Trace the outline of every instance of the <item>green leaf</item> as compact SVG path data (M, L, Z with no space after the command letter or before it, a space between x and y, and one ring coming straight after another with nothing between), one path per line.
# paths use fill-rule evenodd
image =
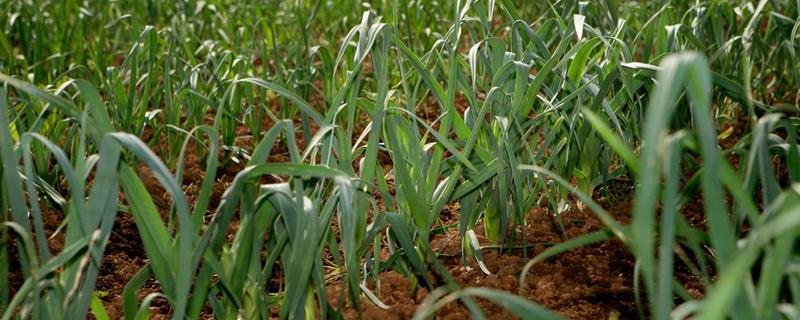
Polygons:
M97 293L92 295L91 307L92 313L97 320L109 320L110 318L104 307L104 306Z

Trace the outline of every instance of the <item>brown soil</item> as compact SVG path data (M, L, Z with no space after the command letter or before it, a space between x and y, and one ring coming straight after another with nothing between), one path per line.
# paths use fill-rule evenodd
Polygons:
M572 319L606 319L615 314L627 318L637 318L632 280L634 258L620 241L609 242L582 248L553 257L533 266L520 293L527 298ZM490 275L483 274L473 261L469 269L462 265L457 228L434 236L432 243L442 262L461 287L486 287L517 294L520 290L518 281L523 267L529 259L547 248L549 244L564 241L602 228L600 221L589 212L576 209L563 215L565 235L554 218L542 208L532 208L528 215L525 236L531 247L499 253L496 249L483 249L483 255ZM104 257L96 290L103 295L102 299L111 318L123 317L122 296L125 285L146 263L147 257L140 240L134 219L130 214L119 213ZM384 311L365 299L360 305L362 316L366 319L409 319L427 295L427 289L413 291L408 279L394 270L380 274L380 289L374 291L390 308ZM204 174L197 159L194 146L190 146L183 182L189 198L193 197L191 185L200 185ZM143 167L139 169L143 180L166 221L170 201L147 168ZM436 314L438 319L469 319L469 313L461 303L455 302L446 306ZM486 300L476 299L483 311L493 318L513 318L512 314ZM167 319L170 313L169 305L162 299L156 299L151 308L153 319ZM217 186L227 186L240 168L232 166L218 172ZM458 206L448 206L442 216L443 224L458 223ZM137 293L140 301L147 295L159 290L157 281L152 279ZM47 230L55 230L62 219L53 211L46 216ZM341 285L334 283L328 288L331 298L334 302L341 293ZM627 210L623 204L616 218L624 223L628 223ZM218 203L224 187L216 188L211 200L212 206ZM483 236L483 229L480 225L476 231L482 246L492 245ZM56 237L52 242L52 250L58 251L63 240ZM21 284L17 272L12 277L12 287L16 288ZM357 313L350 309L345 313L348 318L357 318ZM383 164L390 161L384 154L380 159ZM203 317L212 316L207 311Z
M613 240L563 253L539 263L530 270L524 286L520 289L519 280L522 269L529 259L545 250L554 243L562 242L603 228L602 223L589 211L576 208L562 215L564 232L554 216L545 209L534 206L529 212L524 226L516 231L524 231L526 242L517 237L514 241L515 248L501 253L492 247L482 250L486 266L492 274L485 275L472 260L467 268L462 264L457 227L434 236L432 246L440 256L440 260L461 287L485 287L517 294L559 313L570 319L606 319L617 316L622 319L639 318L634 296L633 277L634 257L620 241ZM106 250L96 288L111 318L123 318L122 296L125 285L146 263L148 259L140 240L133 217L126 213L119 213ZM406 319L411 317L428 294L426 288L415 290L407 277L395 271L381 273L378 283L370 282L369 286L389 308L384 311L364 298L359 309L364 319ZM193 203L200 185L205 177L204 166L199 159L196 145L192 142L188 148L183 180L184 190L189 201ZM218 170L209 210L213 211L223 193L235 176L243 167L243 163L223 162L222 153L220 160L223 164ZM146 167L140 167L140 175L166 220L171 201ZM616 199L599 199L623 225L629 223L631 192L623 192L626 196ZM438 319L468 319L470 314L459 301L447 305L436 314ZM475 299L486 314L495 319L515 318L508 311L484 299ZM170 309L165 300L156 298L150 311L155 319L169 319ZM443 226L457 224L459 209L457 204L448 206L440 218ZM249 130L243 124L237 131L237 144L250 151L254 147ZM12 244L9 251L12 262L11 285L12 291L21 285L18 265L14 265L16 252ZM272 152L270 160L276 162L288 161L286 145L281 142ZM140 301L146 296L159 290L158 282L151 278L138 294ZM46 218L47 230L55 230L61 221L60 213L50 211ZM341 284L332 283L327 291L333 302L343 293ZM391 169L391 158L381 150L379 160L387 175ZM438 110L430 110L435 103L420 112L420 116L431 122ZM479 225L476 232L482 246L492 245L483 235L484 229ZM687 208L689 216L702 218L702 206ZM686 285L694 296L702 296L702 285ZM690 274L679 274L682 283L689 284L698 282ZM57 252L64 243L57 235L52 242L52 251ZM358 313L353 310L345 310L346 318L358 318ZM302 133L298 131L297 142L301 149L305 148ZM166 141L157 141L155 150L166 150ZM264 127L272 126L272 122L265 114ZM379 196L375 193L380 209L386 209ZM153 138L153 133L147 130L142 138ZM393 177L389 174L386 181L393 186ZM211 318L210 310L205 310L203 317ZM280 107L273 103L271 110ZM163 133L158 139L165 140Z
M523 247L519 237L516 242L517 248L500 254L497 249L483 249L484 261L491 274L485 275L473 260L468 268L462 265L457 230L452 230L435 236L431 244L440 256L440 260L462 288L469 287L485 287L521 295L570 319L607 319L614 314L625 319L638 317L632 280L635 260L628 250L621 242L616 240L582 248L558 255L535 265L527 276L525 285L520 292L519 279L522 269L529 259L547 249L549 245L602 229L602 224L591 212L575 209L562 215L566 234L562 234L561 229L553 216L541 208L533 208L529 212L524 230L528 245ZM427 297L427 290L421 289L414 293L408 279L394 270L380 274L380 289L374 291L390 309L382 310L364 298L359 307L364 319L406 319L412 317L418 306ZM460 302L452 302L437 312L436 319L469 319L469 312ZM503 308L483 299L475 299L486 315L494 319L511 319L515 317ZM489 241L482 237L483 229L481 225L475 231L482 246L492 245ZM334 285L328 290L333 300L341 293L341 286ZM625 223L630 219L624 213L616 217ZM356 318L356 312L349 310L345 313L350 318ZM375 283L370 283L371 288L376 288Z

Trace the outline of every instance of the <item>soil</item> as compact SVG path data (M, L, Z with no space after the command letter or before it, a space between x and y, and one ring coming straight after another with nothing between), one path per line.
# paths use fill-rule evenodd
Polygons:
M574 250L545 260L532 268L521 291L518 282L522 269L529 259L547 248L549 244L564 241L602 228L601 222L590 212L576 209L563 214L564 234L553 216L537 206L529 212L524 230L526 238L532 245L528 248L508 251L501 254L495 249L483 249L484 260L491 274L485 275L473 261L468 268L462 265L457 229L435 235L432 242L442 262L461 287L486 287L522 295L526 298L561 314L570 319L606 319L617 316L623 319L638 318L632 281L634 258L622 243L615 240ZM102 299L111 319L123 317L122 296L125 285L146 263L147 257L141 244L133 217L129 214L119 213L106 251L97 284L97 291L103 295ZM427 289L413 291L409 279L394 270L380 274L380 289L375 291L383 302L390 307L385 311L365 299L360 305L363 319L407 319L412 317L418 306L426 297ZM439 319L469 319L469 313L459 301L446 306L436 314ZM514 318L512 314L486 300L476 300L487 315L500 319ZM167 319L170 313L169 305L162 299L156 299L150 309L153 319ZM158 282L151 278L138 294L140 299L158 290ZM624 224L629 220L626 207L630 199L626 199L618 208L616 218ZM49 230L55 230L60 222L57 212L46 214L46 225ZM159 189L147 170L143 168L143 180L152 192ZM333 302L342 291L341 285L334 283L328 289ZM187 170L184 182L190 185L202 179L191 173L199 170ZM457 207L444 213L442 218L455 221L457 217ZM51 250L57 252L64 241L57 236L51 243ZM483 229L480 225L476 231L483 246L492 244L482 236ZM21 286L18 272L12 274L12 289ZM219 182L223 184L233 177L225 172ZM357 313L350 309L344 314L349 318L357 318ZM215 192L211 203L217 203L222 192ZM168 199L156 196L155 202L168 203ZM203 316L207 318L212 317L207 309Z
M457 227L433 236L432 245L440 260L461 287L485 287L520 295L570 319L630 319L640 317L634 298L633 271L635 260L628 249L617 239L563 253L534 265L527 276L524 286L520 288L519 279L523 267L530 259L550 246L603 228L602 223L588 210L576 207L562 215L563 229L552 213L543 208L535 207L528 212L525 227L518 227L518 235L524 233L526 242L517 237L514 241L515 248L501 252L494 248L483 249L484 262L491 274L484 274L472 260L468 267L463 265ZM126 284L146 263L148 259L140 240L134 219L129 213L119 213L102 262L97 289L111 319L123 318L122 295ZM389 308L384 310L363 298L359 310L363 319L410 319L429 292L424 288L415 290L407 277L395 271L387 271L380 274L379 281L367 284ZM193 204L198 189L204 178L204 166L199 159L196 145L193 141L188 147L183 180L184 190L189 201ZM617 197L596 196L618 221L626 225L630 221L631 189L629 181L623 183ZM213 212L223 193L243 164L227 161L220 164L208 212ZM162 213L162 219L167 220L170 200L146 167L140 167L140 175ZM468 319L470 314L460 302L452 302L437 312L436 319ZM476 299L485 314L495 319L510 319L515 317L504 309L486 300ZM8 249L12 263L10 276L12 294L21 284L15 248L12 244ZM170 309L165 300L156 298L150 310L153 319L169 319ZM440 218L442 226L457 225L459 208L455 203L447 207ZM698 281L688 273L677 275L693 295L700 297L703 293ZM237 131L237 144L250 151L254 147L246 127L242 126ZM272 151L270 162L288 161L286 146L282 143ZM159 290L158 282L152 278L138 293L139 300ZM62 219L60 212L47 212L46 229L55 230ZM342 285L334 280L328 289L331 301L336 301L343 292ZM381 150L379 160L386 173L390 174L391 158ZM476 233L482 246L493 245L483 235L483 226L478 226ZM690 207L687 214L702 220L702 206ZM58 253L64 241L57 236L51 242L51 250ZM420 116L428 120L435 111L432 107L420 111ZM358 318L359 311L344 310L345 318ZM166 150L164 141L157 141L155 151ZM298 131L297 144L304 148L302 133ZM209 307L203 313L203 318L212 318ZM272 121L265 116L264 127L272 126ZM153 138L153 133L147 130L142 138ZM376 194L380 209L385 209L380 197ZM237 223L234 219L230 232L234 232ZM394 180L388 174L387 180L391 186ZM334 232L338 232L338 226L333 226Z
M507 251L501 254L497 249L483 249L483 255L486 266L491 274L484 274L474 261L469 263L469 269L462 264L457 229L437 235L432 241L432 245L440 256L440 260L462 288L471 287L485 287L521 295L570 319L606 319L614 315L626 319L638 317L632 280L635 260L626 247L616 240L582 248L558 255L535 265L526 277L525 285L520 292L519 279L522 270L529 259L545 250L552 244L601 229L602 224L592 213L578 209L563 214L565 235L553 217L541 208L532 208L527 217L528 224L524 229L530 247ZM410 319L426 296L427 290L421 289L413 293L408 279L394 270L380 274L380 289L375 292L389 308L384 311L365 299L359 306L365 319ZM469 319L469 311L459 302L454 302L445 306L435 314L437 319ZM475 299L484 313L494 319L512 319L517 317L501 307L483 299ZM479 226L476 231L482 247L492 244L482 236L483 228ZM339 294L342 288L334 286L331 295ZM346 315L354 317L355 313L351 311Z

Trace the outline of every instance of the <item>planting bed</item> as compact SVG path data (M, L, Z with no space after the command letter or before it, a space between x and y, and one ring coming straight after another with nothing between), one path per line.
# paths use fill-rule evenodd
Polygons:
M635 1L389 0L367 1L129 1L37 0L0 3L0 319L433 319L796 319L800 311L800 87L800 1L648 0Z

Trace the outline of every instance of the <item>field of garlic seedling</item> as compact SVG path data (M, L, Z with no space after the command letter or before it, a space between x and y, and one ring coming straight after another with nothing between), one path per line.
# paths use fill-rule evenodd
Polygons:
M800 319L800 58L800 0L653 0L543 1L488 0L260 1L0 0L0 319L554 319Z

